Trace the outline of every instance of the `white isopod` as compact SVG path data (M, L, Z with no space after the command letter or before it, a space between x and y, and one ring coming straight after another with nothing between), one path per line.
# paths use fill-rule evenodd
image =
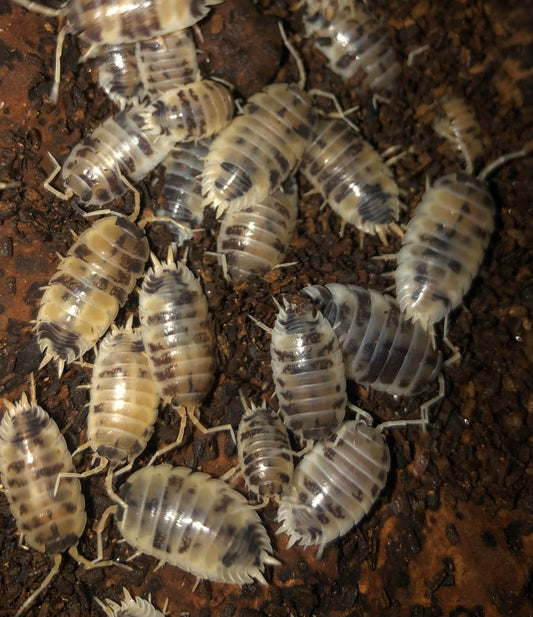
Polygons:
M271 362L275 391L279 404L280 413L287 427L298 436L306 440L316 440L328 435L343 421L347 403L345 372L341 348L331 325L316 308L306 301L299 304L292 304L284 300L284 307L280 307L272 333L271 346Z
M41 351L45 352L41 367L54 358L57 362L60 376L65 364L74 361L95 345L113 322L120 307L124 304L144 270L149 254L148 242L144 231L124 216L113 215L96 220L89 229L82 233L59 264L58 269L45 289L37 316L35 329Z
M287 251L295 229L298 212L297 185L293 179L289 178L282 185L282 190L278 190L258 203L243 208L235 212L226 212L222 219L217 242L217 253L223 257L223 266L228 277L235 283L239 283L253 275L262 276L280 264Z
M167 563L177 566L201 579L243 585L256 580L263 584L267 584L263 574L266 566L280 564L271 556L272 550L268 535L256 511L248 503L245 497L220 480L201 472L195 472L188 468L161 464L140 469L131 475L120 490L120 496L114 496L120 504L109 507L100 522L100 531L110 514L114 511L122 537L139 551L158 558L161 564Z
M152 605L150 601L137 596L133 597L127 589L123 587L124 600L119 604L108 598L103 603L100 599L95 598L97 603L100 605L108 617L164 617L165 607L162 613Z
M395 222L398 218L400 209L399 190L390 169L372 146L342 120L322 119L318 125L316 136L304 153L299 169L307 179L341 218L345 222L355 225L363 233L378 234L383 243L386 244L386 232L391 228L398 232L398 227Z

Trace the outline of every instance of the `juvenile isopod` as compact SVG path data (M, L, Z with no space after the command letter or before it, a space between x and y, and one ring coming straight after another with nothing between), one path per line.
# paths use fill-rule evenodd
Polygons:
M19 617L48 585L59 570L63 552L68 551L73 558L86 567L94 567L93 563L78 553L77 544L86 526L85 500L81 492L80 481L74 477L63 477L56 487L59 475L70 475L74 470L72 458L64 438L53 420L36 402L34 385L32 380L31 401L24 395L16 404L3 400L7 408L0 425L0 477L17 527L28 546L38 551L54 556L54 565L42 583L25 601L14 615ZM97 565L110 565L109 561Z
M121 533L125 540L140 552L157 557L162 565L166 563L177 566L201 579L243 585L256 580L263 584L267 584L263 574L266 566L280 564L272 555L271 544L267 533L256 511L248 503L245 497L220 480L201 472L195 472L188 468L163 464L143 468L130 475L116 497L119 505L111 506L101 519L100 530L109 515L114 512Z
M315 47L327 57L329 69L346 80L361 74L361 80L372 90L392 90L401 69L391 35L386 26L373 16L362 2L356 1L353 6L345 7L335 13L331 20L317 12L304 18L305 33L307 37L315 36Z
M125 43L116 45L108 45L96 48L95 63L98 69L98 82L109 98L119 106L121 110L130 104L138 103L142 97L143 91L143 86L139 75L137 61L137 48L136 43Z
M243 475L247 490L255 495L260 499L277 498L284 492L290 481L293 471L293 454L286 428L278 414L264 404L259 408L252 403L245 407L245 412L240 421L237 436L237 446L240 469Z
M386 245L386 232L391 228L397 231L398 227L395 222L398 218L400 209L399 190L390 169L371 145L342 120L322 119L318 125L315 138L305 151L299 169L307 179L345 223L353 224L363 233L377 234Z
M231 281L237 284L253 275L262 276L280 264L287 251L295 229L298 212L297 193L297 185L293 178L288 178L280 189L256 204L251 205L234 212L226 212L222 219L217 242L217 253L222 256L224 267Z
M124 304L144 270L149 254L148 242L144 231L124 216L114 215L96 220L89 229L82 233L63 259L45 289L37 316L35 329L41 351L45 352L41 367L55 358L60 376L65 365L81 357L88 350L93 347L113 322L120 307Z
M93 367L90 391L90 399L87 426L88 444L95 453L108 460L112 468L132 462L145 448L152 434L158 411L159 397L157 386L151 372L140 331L132 328L132 318L124 328L114 327L100 343Z
M108 598L103 603L100 599L95 598L97 603L100 605L108 617L164 617L165 607L162 613L152 605L150 599L146 600L137 596L133 597L125 587L123 590L124 600L119 604Z
M275 393L278 399L280 413L287 427L298 436L306 440L316 440L328 435L341 423L344 417L347 403L345 370L340 346L333 328L317 309L308 302L293 305L285 300L284 307L280 307L272 333L270 350Z
M370 289L365 289L357 286L334 283L323 286L316 285L303 288L300 293L315 303L332 326L342 349L347 379L352 379L359 384L394 395L413 396L427 389L440 372L443 354L434 347L432 336L420 325L401 312L397 302L392 296ZM427 405L422 409L424 415Z
M484 168L477 178L465 172L461 172L440 177L425 193L407 227L397 259L397 267L395 273L396 290L399 306L406 316L432 333L434 324L447 317L453 309L460 304L478 271L494 228L495 204L485 180L495 169L511 160L528 155L525 149L502 156ZM447 327L445 322L445 337Z
M318 545L317 560L321 557L326 544L345 534L367 514L377 499L386 482L390 466L390 453L380 427L375 428L356 421L346 421L330 436L315 443L312 449L306 453L295 468L291 483L280 503L278 511L278 521L282 524L276 533L286 533L289 538L289 547L298 542L304 547Z

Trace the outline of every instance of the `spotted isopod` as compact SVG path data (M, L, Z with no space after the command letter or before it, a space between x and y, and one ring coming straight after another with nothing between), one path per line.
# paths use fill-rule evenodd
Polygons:
M426 330L433 332L434 324L447 317L453 309L460 304L478 271L494 228L495 204L485 180L495 169L511 160L528 155L528 151L524 149L500 157L483 169L477 178L465 172L446 175L438 179L424 194L408 224L397 259L397 267L395 273L396 290L399 306L408 318L420 323Z
M279 497L289 484L293 471L293 454L286 427L276 412L269 408L264 404L259 408L252 403L245 407L245 412L240 421L237 436L237 446L240 469L243 475L247 490L260 498Z
M316 440L327 435L341 423L344 417L347 403L345 370L340 346L333 328L318 310L308 302L292 304L284 299L284 307L280 307L272 333L270 350L273 379L281 416L289 429L298 436L306 440Z
M390 465L390 454L380 427L375 428L356 421L347 421L328 437L315 443L312 449L306 453L295 468L292 480L279 505L278 520L281 524L277 533L286 533L289 537L289 547L298 542L305 547L318 544L317 560L321 557L326 544L345 534L367 514L385 485Z
M100 599L96 598L97 603L100 605L108 617L164 617L165 608L162 613L152 605L150 601L137 596L133 597L125 587L123 590L124 600L119 604L108 598L103 603Z
M400 209L399 190L390 169L373 147L342 120L322 119L317 128L316 136L304 153L299 169L307 179L341 218L345 222L355 225L363 233L378 234L381 240L386 243L386 231L390 229L399 229L395 222L398 218Z
M204 216L205 204L202 194L201 183L201 176L204 164L204 159L208 152L210 140L201 140L196 143L192 142L180 143L175 146L161 163L163 171L163 183L161 191L162 202L160 201L154 215L161 219L169 219L178 223L178 226L168 225L177 237L176 241L179 246L194 235L192 230L202 222Z
M139 329L132 329L131 318L124 328L113 327L100 344L93 367L90 391L90 399L87 426L88 443L92 450L102 457L108 460L113 468L127 462L131 463L144 449L152 434L158 411L159 399L156 383L152 375Z
M135 43L125 43L116 45L108 45L96 48L97 54L95 58L95 63L98 69L98 82L109 98L116 103L123 110L127 105L138 103L143 96L143 86L139 75L137 61L137 47Z
M56 272L45 289L36 320L36 333L41 351L45 352L41 367L54 358L57 362L60 376L65 364L80 358L88 350L93 347L113 322L121 306L125 303L137 280L143 272L149 256L149 247L145 232L124 216L114 215L96 220L89 229L82 233L60 263Z
M120 496L116 496L119 505L110 506L100 522L100 530L109 515L114 512L122 537L139 551L158 558L161 564L167 563L177 566L201 579L243 585L257 580L262 584L267 584L263 574L266 566L280 564L271 555L272 551L269 537L256 511L248 503L245 497L220 480L201 472L195 472L186 467L173 467L167 463L140 469L132 474L120 489Z
M330 21L317 12L304 18L305 33L307 37L315 36L315 47L327 57L329 69L346 80L361 74L361 80L372 90L388 90L392 89L401 70L390 32L386 26L369 12L362 2L358 1L354 5L337 11Z
M183 263L174 261L171 250L166 263L162 263L152 254L153 268L149 269L144 278L139 296L139 314L142 335L150 366L163 402L190 411L197 409L211 388L215 378L216 352L214 329L206 298L199 281Z
M443 355L434 347L433 338L420 324L413 322L401 312L397 302L392 296L370 289L365 289L357 286L333 283L324 286L316 285L303 288L300 293L318 305L325 318L332 326L342 349L347 379L354 379L358 384L394 395L413 396L425 390L439 374Z
M280 264L287 251L295 229L298 212L297 187L295 180L289 177L282 185L282 190L278 190L258 203L243 208L235 212L226 212L222 219L217 242L217 253L225 259L224 266L230 279L235 283L239 283L253 275L262 276Z

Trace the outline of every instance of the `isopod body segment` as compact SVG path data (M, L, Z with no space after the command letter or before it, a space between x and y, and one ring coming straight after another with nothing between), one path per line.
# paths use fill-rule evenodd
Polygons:
M315 303L332 326L342 349L347 379L352 379L359 384L394 395L413 396L423 391L436 379L441 367L442 355L434 346L432 336L419 323L411 321L408 315L404 314L393 297L371 289L365 289L357 286L334 283L323 286L316 285L303 288L300 293Z
M113 327L100 344L93 367L90 391L90 399L87 423L88 442L93 451L102 457L108 459L113 467L133 460L144 450L153 430L153 426L157 418L159 399L158 388L152 375L139 328L133 330L130 321L124 328Z
M116 517L121 534L135 548L164 562L177 566L201 579L242 585L256 580L266 585L263 573L266 566L279 563L271 555L271 543L258 515L242 495L222 481L201 472L194 472L187 468L163 464L143 468L132 474L120 490L120 496L126 505L119 505Z
M347 402L345 372L341 348L332 327L319 311L308 302L293 305L285 300L284 307L280 307L272 333L271 346L271 363L276 396L278 400L280 413L287 427L298 436L306 440L315 440L326 436L340 424L344 418Z
M164 617L163 613L154 607L151 602L138 596L133 597L125 587L123 590L124 599L120 604L108 598L103 602L97 598L96 599L108 617Z
M354 421L346 421L327 438L315 443L312 449L306 453L295 469L291 483L280 504L278 511L278 521L282 524L276 533L286 533L289 537L289 547L298 542L303 546L319 545L317 556L319 559L326 544L345 534L367 514L385 485L390 465L389 449L380 430Z
M78 359L98 341L114 320L120 307L125 303L139 276L143 273L149 254L148 242L144 231L128 219L117 214L96 220L89 229L82 233L60 263L44 292L36 321L36 333L40 348L45 354L41 366L56 358L60 375L65 364Z

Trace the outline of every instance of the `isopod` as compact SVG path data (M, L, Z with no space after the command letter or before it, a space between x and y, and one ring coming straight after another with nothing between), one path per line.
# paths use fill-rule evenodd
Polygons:
M280 413L287 427L298 436L306 440L315 440L328 435L332 431L341 423L344 417L347 403L345 371L341 349L333 328L317 309L308 302L293 305L284 299L284 307L280 307L272 333L271 344L271 362L275 391L279 404Z
M341 218L345 222L355 225L363 233L377 234L386 245L386 230L399 228L395 222L398 218L400 209L399 190L390 169L372 146L342 120L322 119L318 125L316 136L304 153L299 169L307 179Z
M120 504L109 507L99 524L101 530L109 515L114 512L122 537L139 551L158 558L161 564L167 563L177 566L201 579L243 585L255 580L267 585L263 573L266 566L280 564L272 555L271 544L267 533L256 511L248 503L245 497L220 480L201 472L195 472L186 467L174 467L168 464L143 467L132 474L121 488L116 498Z
M150 601L137 596L133 597L127 589L123 587L124 600L119 604L108 598L103 603L100 599L95 598L97 603L100 605L108 617L164 617L165 608L162 613L152 605Z
M345 534L367 514L385 485L390 465L390 454L380 427L374 428L358 421L347 421L342 424L338 430L325 439L318 441L303 457L295 468L291 483L280 503L278 511L278 521L282 524L276 533L286 533L289 537L289 547L298 542L305 547L318 544L317 560L321 557L326 544Z
M100 344L93 367L90 391L90 399L87 426L88 444L95 453L108 460L113 468L127 462L131 463L144 449L152 434L158 411L159 397L156 384L151 372L140 331L132 328L132 318L124 328L113 327Z
M82 233L63 259L45 289L37 316L35 329L41 351L45 352L41 367L53 359L57 361L59 376L63 371L65 364L78 359L98 341L114 320L120 307L124 304L144 270L149 254L148 242L144 231L124 216L113 215L96 220L89 229Z
M442 361L442 353L434 347L432 336L420 325L401 312L396 300L390 295L352 285L334 283L325 285L314 285L303 288L300 293L318 305L323 315L332 326L342 349L347 379L352 379L359 384L394 395L413 396L427 389L440 372Z
M292 10L296 10L301 5L305 5L306 9L306 13L308 16L312 16L318 13L326 19L329 20L333 19L337 12L342 11L346 8L350 8L351 11L352 3L350 0L303 0Z
M200 224L204 217L205 203L202 195L201 180L205 157L208 151L210 140L201 140L196 142L178 143L161 163L163 170L163 183L161 191L162 200L155 212L155 216L161 220L168 219L177 222L179 226L169 225L177 237L176 242L179 247L194 235L191 230Z
M528 155L528 150L524 149L500 157L483 169L477 178L465 172L446 175L438 179L424 194L408 224L397 259L397 267L395 273L396 290L399 306L406 316L419 323L427 330L433 332L434 324L447 317L453 309L460 304L478 271L494 228L495 204L485 180L489 174L508 161ZM445 337L447 328L445 321Z
M304 18L305 33L307 37L316 36L315 47L327 57L329 69L346 80L360 74L362 81L372 90L392 90L401 69L390 33L387 27L371 14L361 1L340 10L329 20L317 12Z
M138 103L143 96L143 86L139 74L137 62L137 43L125 43L116 45L110 45L96 48L97 55L95 61L98 71L98 82L109 98L119 106L121 110L130 104Z
M73 558L88 568L95 565L78 553L77 545L86 525L85 503L79 480L74 477L63 477L56 488L57 478L62 474L70 475L75 469L65 440L54 421L43 408L36 403L35 388L32 380L31 401L23 394L21 400L14 404L4 399L7 409L0 425L0 474L13 517L28 546L40 552L54 555L54 564L44 581L25 601L14 616L19 617L48 585L59 570L63 552L68 551ZM109 561L97 565L109 565Z
M292 451L287 430L278 414L264 404L259 408L252 403L245 407L245 412L240 421L237 436L237 446L240 469L243 475L247 490L260 498L279 497L287 487L292 476L293 468Z
M296 224L298 210L296 182L290 177L277 191L260 202L241 209L236 212L226 212L222 219L217 242L217 253L223 256L223 264L230 279L235 283L239 283L253 275L262 276L280 264L289 246Z

